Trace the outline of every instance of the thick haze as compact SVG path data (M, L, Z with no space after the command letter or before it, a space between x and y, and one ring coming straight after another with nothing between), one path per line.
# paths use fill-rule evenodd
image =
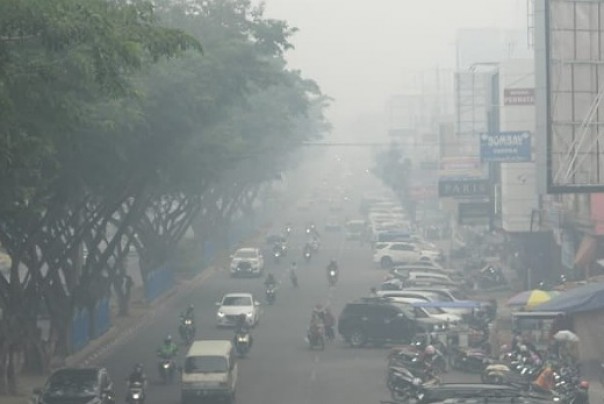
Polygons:
M334 134L341 135L351 131L367 131L380 130L377 116L381 114L388 96L394 93L400 93L413 87L420 70L453 67L455 58L454 44L457 30L461 28L474 28L495 27L505 29L526 29L527 13L526 0L376 0L372 1L350 0L265 0L268 16L286 20L292 25L300 29L293 41L296 49L289 54L288 59L292 67L302 69L305 75L318 81L324 92L337 99L328 114L334 125Z

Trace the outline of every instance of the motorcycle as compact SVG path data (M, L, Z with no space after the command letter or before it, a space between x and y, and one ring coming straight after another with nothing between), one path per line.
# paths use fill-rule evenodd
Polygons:
M269 305L273 305L276 299L276 290L275 286L271 285L270 285L268 286L267 286L265 294L266 294L266 300Z
M249 333L245 332L240 332L235 335L235 347L238 354L241 358L245 357L248 353L251 347L251 338Z
M145 399L144 389L144 385L140 382L134 382L128 384L128 390L126 396L126 402L129 404L143 404Z
M167 384L172 382L173 381L174 371L174 364L172 360L170 359L164 358L166 359L162 359L159 365L160 375L160 377L163 383Z
M274 250L273 252L274 262L278 264L282 255L282 251L280 250Z
M452 354L450 358L452 368L463 371L473 373L481 373L487 365L492 364L486 353L480 349L464 349L458 348L453 350Z
M309 331L308 334L308 344L311 350L312 349L319 348L321 351L325 349L325 336L324 332L320 331Z
M290 279L294 288L297 288L298 286L298 280L297 276L295 272L291 271L290 274Z
M391 394L392 399L396 402L404 402L411 398L417 397L422 384L422 380L414 375L407 369L403 367L392 367L394 368L389 368L387 380L387 386Z
M180 326L179 331L181 338L186 345L191 345L195 337L195 331L196 333L195 327L191 318L183 318Z
M311 251L309 250L305 250L303 253L303 257L307 263L308 262L309 262L311 258Z
M310 349L318 348L323 351L325 347L325 334L322 326L318 325L310 328L307 335Z
M336 285L337 281L338 275L336 270L331 269L328 274L328 279L329 285L330 287L334 287Z

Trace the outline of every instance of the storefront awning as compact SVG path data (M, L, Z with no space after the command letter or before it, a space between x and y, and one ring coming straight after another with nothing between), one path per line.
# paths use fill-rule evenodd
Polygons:
M597 247L597 241L594 237L590 236L584 236L578 249L575 257L574 266L584 268L591 264L594 260L596 255Z

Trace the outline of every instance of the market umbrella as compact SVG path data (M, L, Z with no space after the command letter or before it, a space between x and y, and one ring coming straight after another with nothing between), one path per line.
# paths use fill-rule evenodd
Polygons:
M558 293L554 291L546 291L535 289L521 292L512 297L505 303L509 306L516 306L531 307L548 301Z
M557 341L561 341L577 342L579 341L579 337L575 334L569 330L560 330L552 337Z

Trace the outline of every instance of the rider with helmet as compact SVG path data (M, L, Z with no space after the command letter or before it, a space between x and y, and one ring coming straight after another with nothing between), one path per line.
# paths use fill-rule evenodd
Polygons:
M269 288L270 287L274 287L277 283L277 282L273 274L271 273L269 273L266 278L264 282L265 287Z
M163 344L158 350L158 356L163 359L173 359L178 353L178 347L173 341L171 335L168 335L164 340Z
M253 339L251 335L251 326L249 323L245 314L240 314L237 318L237 320L235 326L235 332L234 341L237 335L245 334L249 334L249 345L251 349L251 347L253 343Z
M128 382L129 384L140 383L143 385L147 384L146 383L146 376L144 372L143 366L141 363L137 363L139 364L136 364L133 370L130 374L128 378Z

